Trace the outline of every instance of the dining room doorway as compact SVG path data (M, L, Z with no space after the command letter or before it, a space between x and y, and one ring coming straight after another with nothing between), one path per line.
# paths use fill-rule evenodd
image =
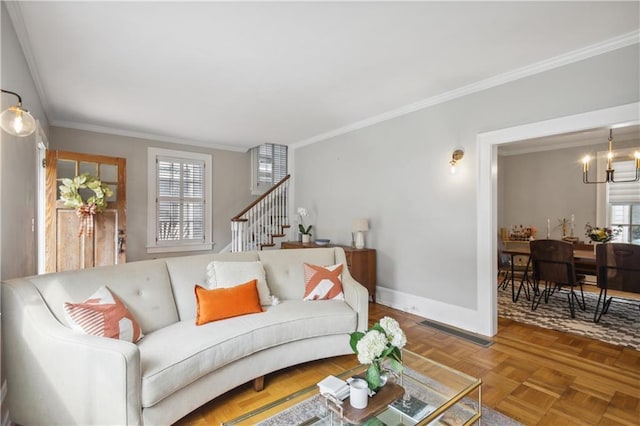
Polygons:
M480 333L490 336L496 335L498 329L497 290L496 280L497 272L498 205L498 190L497 186L498 166L498 148L516 142L566 133L577 132L600 127L609 127L617 125L634 125L640 123L640 102L629 104L518 126L478 134L477 139L478 182L477 201L477 297L478 317L480 321Z

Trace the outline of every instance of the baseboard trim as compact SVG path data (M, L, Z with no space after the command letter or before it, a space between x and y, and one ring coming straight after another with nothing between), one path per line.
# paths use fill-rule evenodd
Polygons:
M474 344L485 347L490 347L494 342L480 335L461 330L457 328L437 322L429 320L424 320L419 323L420 325L438 330L439 331L453 336L467 341Z
M427 298L406 293L384 287L376 286L376 302L402 311L420 316L424 318L464 330L473 333L485 336L478 328L479 320L479 312L476 310L465 308Z

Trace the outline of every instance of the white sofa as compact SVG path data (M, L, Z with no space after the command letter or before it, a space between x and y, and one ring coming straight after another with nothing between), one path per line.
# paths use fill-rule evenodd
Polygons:
M365 331L368 319L368 291L349 275L343 250L339 248L308 249L198 255L154 260L8 280L2 283L2 317L3 359L8 386L8 406L11 420L20 425L53 424L114 424L170 424L207 402L235 387L285 367L317 359L351 353L348 334L356 330ZM265 313L247 315L195 326L194 283L205 284L207 266L213 259L231 261L262 261L270 291L281 300L281 304L265 307ZM66 323L63 311L64 302L84 300L104 284L121 298L139 322L145 337L137 343L87 335L71 330ZM303 301L304 287L303 262L319 265L345 264L342 274L345 301Z

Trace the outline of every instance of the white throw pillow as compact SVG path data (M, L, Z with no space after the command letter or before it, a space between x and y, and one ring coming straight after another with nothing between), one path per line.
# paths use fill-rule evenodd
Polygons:
M261 261L242 261L238 262L228 261L211 261L207 267L207 283L210 288L224 288L233 287L255 279L257 280L257 287L261 305L272 305L272 299L269 288L267 284L265 271Z

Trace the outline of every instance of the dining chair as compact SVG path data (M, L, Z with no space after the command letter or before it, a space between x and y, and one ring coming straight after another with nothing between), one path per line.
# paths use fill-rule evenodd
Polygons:
M574 261L573 244L564 241L546 239L530 241L531 258L533 267L533 276L537 297L533 296L532 310L536 310L542 298L547 303L550 297L556 290L561 291L563 287L568 287L569 291L567 295L571 317L575 319L575 305L576 301L581 310L586 310L586 306L582 287L585 275L576 275ZM575 287L580 287L581 300L576 296ZM539 294L540 282L545 282L545 288Z
M640 246L626 243L606 243L600 244L596 247L596 260L597 282L600 292L594 316L594 322L599 322L603 314L607 313L613 297L606 298L608 289L636 293L640 293ZM602 307L600 307L602 301Z
M512 301L516 303L522 290L524 289L527 300L530 300L530 293L529 288L532 284L530 281L529 276L530 258L527 259L526 265L516 264L514 258L514 256L504 253L505 247L504 241L500 238L498 238L498 279L502 278L498 285L498 289L507 289L507 288L511 282ZM515 290L515 285L516 280L521 281L516 294Z

